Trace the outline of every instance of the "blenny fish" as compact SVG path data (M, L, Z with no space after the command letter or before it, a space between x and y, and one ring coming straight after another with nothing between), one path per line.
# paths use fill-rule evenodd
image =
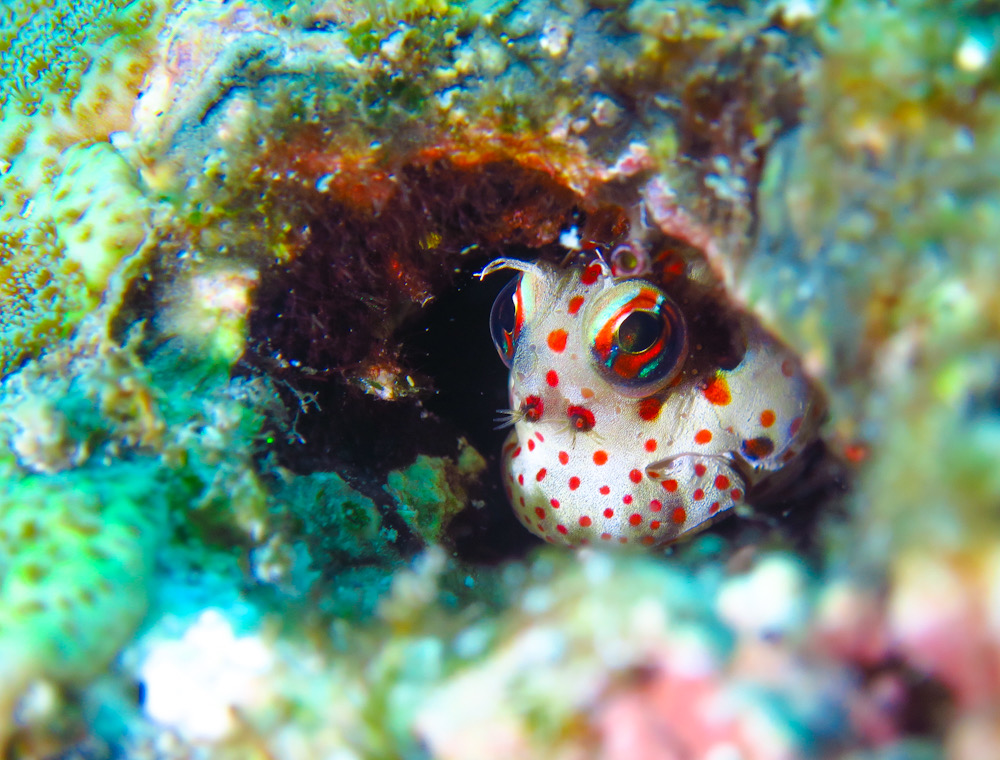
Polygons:
M491 334L501 358L510 369L507 420L513 427L502 449L503 486L521 524L548 542L575 546L595 543L662 545L703 528L745 502L750 489L789 465L816 436L822 408L820 393L804 373L799 360L748 313L722 304L717 289L684 277L621 276L621 270L598 257L564 267L503 257L488 264L479 277L505 269L521 273L498 295L491 313Z

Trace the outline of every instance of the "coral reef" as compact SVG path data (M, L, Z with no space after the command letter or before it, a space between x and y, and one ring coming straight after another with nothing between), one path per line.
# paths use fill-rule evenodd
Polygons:
M164 504L150 495L146 469L125 462L107 467L94 466L58 476L5 479L0 497L0 571L3 579L0 608L0 650L4 664L0 702L0 743L7 745L18 725L16 705L34 683L82 684L100 674L128 641L145 614L156 544L166 534Z
M154 58L157 35L165 16L165 5L149 0L102 0L65 5L37 0L19 0L0 9L0 235L0 347L0 376L68 333L76 322L110 293L109 282L113 268L142 244L148 227L149 206L137 185L137 173L108 142L111 134L129 128L136 96Z
M996 21L982 4L883 3L525 2L202 0L62 3L20 0L0 10L0 755L15 757L424 757L969 758L995 756L1000 712L998 346ZM521 529L505 504L493 410L510 405L488 332L489 307L503 283L478 283L472 275L494 257L572 263L606 253L612 268L683 278L780 337L829 396L826 446L739 516L678 545L636 554L550 549ZM695 314L708 337L713 314Z

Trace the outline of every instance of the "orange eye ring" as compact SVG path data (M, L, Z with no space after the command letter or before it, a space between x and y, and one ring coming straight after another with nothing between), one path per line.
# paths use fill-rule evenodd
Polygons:
M664 386L680 370L687 353L687 332L685 322L677 304L658 288L643 280L627 280L603 292L587 314L587 335L592 357L598 370L626 395L637 397L645 396Z

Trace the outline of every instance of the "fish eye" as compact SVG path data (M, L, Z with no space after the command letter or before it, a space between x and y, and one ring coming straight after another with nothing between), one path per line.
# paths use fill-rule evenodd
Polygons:
M643 275L649 271L649 263L648 256L645 251L628 243L619 244L611 253L610 262L613 274L617 277L630 277Z
M498 295L491 309L490 322L491 335L495 346L502 360L507 367L511 366L518 338L520 334L524 319L520 290L521 276L518 276L508 283Z
M587 314L587 338L593 360L600 373L628 396L642 397L661 388L674 377L680 369L687 354L687 332L685 322L677 304L658 288L645 280L630 280L618 284L602 293L594 302Z

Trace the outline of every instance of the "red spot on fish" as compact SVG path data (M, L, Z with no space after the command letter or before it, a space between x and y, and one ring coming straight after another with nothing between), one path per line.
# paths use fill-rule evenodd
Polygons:
M637 469L632 469L629 474L629 477L632 482L637 484L641 482L642 478L642 473Z
M595 420L593 413L584 407L578 406L568 406L567 413L571 426L578 431L582 432L586 432L594 428Z
M568 309L568 313L571 315L575 315L580 309L584 302L584 296L576 295L571 298L569 302Z
M762 436L752 439L744 440L741 445L741 450L748 458L756 460L761 459L771 454L774 450L774 442L768 437Z
M702 392L706 399L714 405L724 406L731 403L732 397L726 379L720 375L717 375L708 382L703 389Z
M712 441L712 434L709 430L705 429L701 429L695 434L694 439L697 444L704 445Z
M869 457L869 448L863 443L851 443L844 446L844 455L847 460L853 464L858 464L863 462Z
M536 481L541 482L545 477L547 472L545 468L540 468L536 474Z
M633 513L629 518L629 523L634 526L638 526L642 521L642 517L637 513Z
M670 492L676 492L678 487L677 481L672 479L668 480L664 480L661 484L666 491Z
M646 421L652 421L656 420L660 412L662 405L662 400L656 397L648 397L639 401L639 416Z
M563 451L558 452L558 459L560 463L564 465L568 464L569 458L568 452Z
M650 510L654 512L659 512L662 508L662 502L656 499L652 499L650 503Z
M546 380L547 384L551 387L556 387L559 381L557 373L553 370L549 370L546 374Z
M579 478L573 475L568 482L568 486L570 490L575 490L579 487L581 482Z
M649 439L645 441L644 447L646 451L651 453L656 451L657 447L657 442L653 439Z
M547 339L548 345L553 352L560 353L565 350L568 336L566 331L562 329L557 329L550 332Z
M768 409L762 412L760 418L761 425L766 428L771 427L774 423L776 419L775 411Z
M531 422L536 422L541 419L544 409L544 403L540 397L533 395L525 398L522 404L521 408L525 419Z
M579 519L579 525L583 527L589 527L592 522L591 518L588 516L581 516Z
M671 513L671 520L676 524L680 524L685 522L687 518L685 509L682 507L676 507Z
M596 450L593 455L593 460L596 465L603 465L607 463L608 459L608 455L606 451L602 450Z
M730 480L725 475L720 475L716 477L714 483L716 488L720 490L724 490L728 488L730 484Z
M602 272L602 268L600 264L594 263L587 267L581 275L581 283L588 286L595 283Z
M684 274L686 268L683 259L678 258L669 263L665 268L665 273L673 277L676 277Z

